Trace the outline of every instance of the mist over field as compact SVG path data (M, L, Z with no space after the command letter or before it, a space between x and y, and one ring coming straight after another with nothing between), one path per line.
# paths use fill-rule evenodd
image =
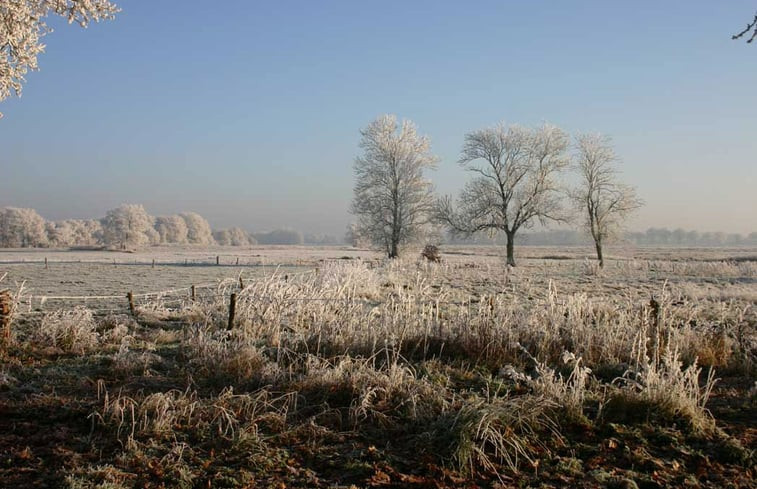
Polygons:
M625 3L578 0L569 2L325 1L128 2L116 0L0 0L0 486L82 489L253 488L618 488L757 488L757 96L757 17L755 0Z

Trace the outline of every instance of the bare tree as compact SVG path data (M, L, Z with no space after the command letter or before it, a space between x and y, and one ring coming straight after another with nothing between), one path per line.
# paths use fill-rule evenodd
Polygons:
M536 219L544 223L550 220L559 221L564 219L561 213L561 196L557 176L569 163L566 153L569 143L569 136L559 128L548 124L532 129L519 126L506 127L502 124L495 127L475 131L466 135L459 165L476 175L467 183L461 193L455 210L449 197L440 200L437 210L438 219L450 228L453 234L467 236L481 231L504 232L506 236L507 264L514 266L514 239L519 229L531 226Z
M382 115L362 130L360 146L364 154L356 158L354 165L356 180L351 211L358 218L356 234L368 238L373 245L383 247L390 258L398 257L402 247L417 240L423 236L426 227L431 223L433 206L433 186L424 176L424 170L435 168L438 159L430 153L430 141L428 137L418 135L415 124L408 120L403 120L400 126L395 115Z
M732 36L732 40L737 40L742 38L746 36L749 36L746 41L748 43L752 43L757 37L757 13L755 13L753 20L747 24L746 28L740 32Z
M30 70L38 70L37 56L45 50L41 38L51 30L43 20L51 13L66 18L69 23L75 22L84 28L92 21L111 19L118 11L116 5L107 0L3 0L0 4L0 102L14 93L20 97L25 74Z
M117 245L123 249L130 247L136 247L150 243L149 230L153 230L153 224L154 218L148 214L142 205L134 204L123 204L115 209L109 210L102 222L105 245Z
M575 164L580 176L580 184L572 193L573 199L583 214L584 224L594 241L599 265L604 267L603 244L618 234L625 218L643 204L637 196L633 187L619 183L616 178L618 172L616 165L619 160L608 137L597 134L584 134L576 137L576 149Z

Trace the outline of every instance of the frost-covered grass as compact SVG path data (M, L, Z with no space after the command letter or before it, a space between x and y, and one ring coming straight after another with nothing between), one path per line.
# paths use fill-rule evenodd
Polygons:
M87 455L60 471L71 487L157 487L158 479L170 487L266 487L281 483L297 487L368 485L420 486L434 479L442 487L507 484L517 479L547 486L621 484L623 479L680 485L688 473L696 472L702 452L722 465L696 484L715 488L718 473L741 478L752 456L736 437L749 432L730 417L720 420L710 401L736 391L744 417L750 414L748 389L754 383L757 348L757 316L754 308L755 268L748 262L645 260L612 261L601 272L584 260L523 259L523 266L508 269L497 256L450 255L439 265L411 258L376 264L365 260L335 260L313 263L309 273L295 274L283 269L239 282L234 275L194 302L154 296L138 302L136 318L92 315L87 309L60 310L27 319L19 327L0 386L7 403L31 403L34 410L56 402L80 422ZM227 330L230 293L236 294L236 316L232 331ZM48 397L24 397L30 388Z

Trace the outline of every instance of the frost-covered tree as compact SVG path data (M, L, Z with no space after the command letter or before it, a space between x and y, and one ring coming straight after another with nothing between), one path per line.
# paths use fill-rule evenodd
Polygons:
M576 137L575 165L579 175L579 186L571 192L574 201L582 215L584 225L594 241L597 257L600 267L604 267L603 246L608 240L617 236L621 229L623 222L630 214L641 206L642 202L636 195L635 188L618 182L617 177L618 172L617 165L619 160L608 137L598 134L584 134ZM668 232L667 241L676 240L676 233Z
M34 247L45 246L47 243L47 237L45 225L45 220L33 209L25 208L5 207L0 210L0 247Z
M75 241L74 228L69 220L65 220L63 221L49 221L45 223L45 228L49 246L54 247L65 247L75 245Z
M569 164L567 153L569 138L565 132L555 126L547 124L537 128L527 128L519 126L506 127L501 124L495 127L475 131L466 135L459 163L465 169L475 175L465 186L460 195L456 210L448 196L440 200L437 210L438 219L449 228L453 235L468 236L481 231L502 232L506 235L507 264L515 266L514 247L516 234L520 229L530 227L535 221L564 220L561 213L559 175Z
M184 244L188 242L188 229L185 221L180 215L173 215L169 216L162 216L156 217L155 224L155 229L158 233L160 238L160 243L165 244Z
M150 227L145 231L145 235L150 246L156 246L161 244L161 237L154 227Z
M44 51L45 46L42 42L42 37L52 30L45 24L45 19L51 14L65 17L69 24L74 22L85 28L92 21L111 19L118 10L115 4L107 0L2 0L0 4L0 102L14 93L20 97L27 72L38 69L37 56Z
M150 240L148 233L152 228L154 218L149 215L142 205L134 204L123 204L115 209L109 210L102 222L104 241L106 245L113 246L117 246L124 249L131 247L137 247L149 244Z
M369 239L373 245L383 247L390 258L398 257L402 247L422 238L432 219L433 203L433 185L424 177L424 172L435 168L438 158L431 154L429 137L417 135L416 126L408 119L399 124L395 115L382 115L361 131L360 147L364 153L355 159L354 168L356 180L351 212L357 216L357 229L360 235Z
M233 228L214 231L213 236L217 244L224 246L246 246L252 244L256 244L256 240L249 235L250 234L238 227L233 227Z
M62 221L46 222L46 231L48 240L50 246L58 247L75 246L91 246L100 243L102 239L102 227L99 221L93 220L68 219Z
M70 220L74 230L74 241L75 245L88 246L103 244L104 240L104 236L102 224L99 220L95 220Z
M184 220L187 228L187 235L188 243L192 244L207 245L211 245L215 243L212 235L212 231L208 221L198 214L193 212L181 213L180 215Z

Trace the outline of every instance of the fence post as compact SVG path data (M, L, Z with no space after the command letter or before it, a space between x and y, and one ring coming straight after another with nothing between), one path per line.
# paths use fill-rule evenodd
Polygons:
M216 265L219 265L220 263L220 258L218 255L216 258Z
M230 297L228 325L227 329L232 331L234 323L236 304L236 297L237 297L236 293L232 293Z
M13 299L9 290L2 290L0 293L0 324L1 332L0 347L5 348L10 344L11 334L11 326L13 310Z
M48 259L46 256L44 260L45 268L46 269L48 269Z
M155 260L153 257L152 262L152 267L154 270L155 266Z
M196 299L196 290L195 285L192 285L191 288L191 299L193 303Z
M132 291L127 292L127 297L130 311L133 316L135 315L135 308Z
M239 265L239 257L237 257L236 260L236 265Z

